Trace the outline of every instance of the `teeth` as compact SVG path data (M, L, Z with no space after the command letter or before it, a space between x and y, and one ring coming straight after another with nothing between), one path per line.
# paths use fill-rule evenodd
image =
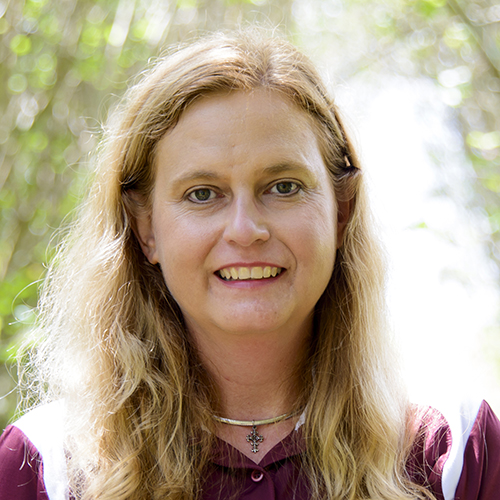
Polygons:
M263 276L263 271L261 267L255 267L251 269L251 278L254 279L261 279Z
M224 268L218 271L219 275L224 279L229 280L239 280L260 279L274 277L278 275L282 272L282 268L266 266L265 268L259 267L251 267L253 268L243 267L236 268L234 267L228 268Z
M230 279L231 278L231 274L229 270L227 269L222 269L220 272L222 278L226 279Z
M251 275L250 271L248 268L244 267L240 268L239 267L238 279L243 280L249 279Z

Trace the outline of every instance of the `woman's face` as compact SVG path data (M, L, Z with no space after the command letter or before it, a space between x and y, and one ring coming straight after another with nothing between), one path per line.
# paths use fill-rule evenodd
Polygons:
M243 334L298 330L310 331L313 311L331 276L342 224L337 223L337 206L331 182L321 156L311 117L275 91L256 90L252 92L236 91L229 94L204 97L186 110L177 125L162 138L158 145L156 157L156 180L152 201L152 213L138 218L138 231L143 251L151 263L160 264L167 286L182 310L188 328L194 333Z

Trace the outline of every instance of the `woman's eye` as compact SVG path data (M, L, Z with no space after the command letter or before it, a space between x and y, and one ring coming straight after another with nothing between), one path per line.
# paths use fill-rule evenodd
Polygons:
M300 187L298 183L291 181L283 181L277 183L271 187L270 192L283 195L289 194L293 194L299 191Z
M187 195L189 200L197 203L204 202L208 201L216 197L216 194L214 190L207 188L199 188L192 191Z

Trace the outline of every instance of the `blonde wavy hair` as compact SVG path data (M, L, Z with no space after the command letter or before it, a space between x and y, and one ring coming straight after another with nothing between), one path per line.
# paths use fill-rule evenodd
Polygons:
M104 500L197 499L202 489L201 478L209 460L213 434L200 429L214 430L212 415L218 408L218 393L201 364L186 332L180 310L166 287L160 268L145 259L134 233L134 213L148 208L155 177L154 162L156 145L190 105L207 94L263 88L282 94L314 118L324 159L338 198L351 201L351 214L329 285L316 305L313 342L304 375L306 388L296 407L307 406L304 434L307 444L302 468L311 486L311 499L399 499L432 497L419 486L411 484L404 469L413 437L411 411L387 345L384 317L384 266L367 205L363 176L359 162L333 102L310 61L288 42L251 31L212 35L162 57L130 88L109 122L95 160L96 168L89 194L52 261L42 292L30 361L21 372L30 403L64 399L68 410L67 446L70 483L75 498Z

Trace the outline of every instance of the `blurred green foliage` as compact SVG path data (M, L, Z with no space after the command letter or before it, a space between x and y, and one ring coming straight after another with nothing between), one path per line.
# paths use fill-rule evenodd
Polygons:
M15 385L14 360L20 337L33 321L38 285L54 245L49 245L51 234L80 199L87 171L87 155L97 144L100 132L99 125L132 76L145 67L151 57L157 56L165 45L190 38L201 32L253 22L280 27L292 40L312 51L332 54L338 78L347 79L358 71L394 72L410 77L423 75L434 80L441 86L444 100L454 111L453 116L474 175L470 179L472 194L469 203L480 211L486 223L485 243L500 269L500 203L498 195L500 191L500 6L493 0L180 0L10 0L0 4L0 114L0 329L0 359L6 366L0 374L0 395L8 394ZM15 393L0 399L0 429L13 413L16 402Z

